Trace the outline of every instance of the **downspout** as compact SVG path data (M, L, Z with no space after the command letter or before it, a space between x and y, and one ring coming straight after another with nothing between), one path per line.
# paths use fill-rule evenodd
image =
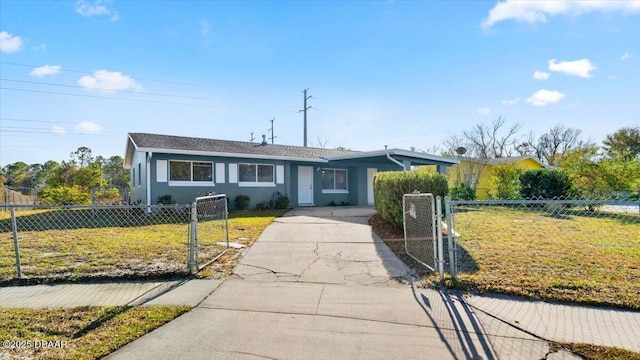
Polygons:
M403 168L403 171L408 171L404 165L404 164L397 160L391 157L390 152L387 151L386 157L391 161L397 164Z
M151 166L152 152L148 152L147 154L147 158L146 179L146 190L147 194L146 197L147 199L146 204L147 206L151 206ZM148 212L152 209L148 208Z

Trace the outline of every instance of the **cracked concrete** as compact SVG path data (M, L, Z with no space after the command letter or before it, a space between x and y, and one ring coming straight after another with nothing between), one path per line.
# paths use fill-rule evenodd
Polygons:
M374 210L354 208L305 208L292 211L269 226L236 267L231 276L195 309L123 348L109 357L115 359L189 358L194 359L223 358L318 359L410 359L575 359L572 354L555 348L542 338L520 330L488 312L477 311L459 294L416 286L418 279L369 228L367 220ZM486 306L479 301L473 301L474 306Z

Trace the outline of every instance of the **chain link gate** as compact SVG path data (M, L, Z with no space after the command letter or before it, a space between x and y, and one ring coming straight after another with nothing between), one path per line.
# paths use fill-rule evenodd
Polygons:
M405 250L408 255L419 263L432 271L436 271L436 267L438 263L437 245L437 236L436 232L437 224L435 200L433 194L421 194L407 194L403 195L403 219Z
M228 210L227 198L225 194L197 197L191 208L191 226L189 242L188 271L192 272L195 268L198 272L225 254L229 249Z

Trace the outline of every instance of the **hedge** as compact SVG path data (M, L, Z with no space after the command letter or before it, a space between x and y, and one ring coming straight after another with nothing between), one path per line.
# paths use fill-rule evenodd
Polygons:
M409 172L400 171L396 172L380 172L376 174L374 181L374 194L376 209L379 216L385 221L399 228L403 228L403 216L402 199L404 194L409 194L417 190L421 193L430 193L436 196L440 196L445 197L448 193L448 184L446 175L423 172L411 171Z

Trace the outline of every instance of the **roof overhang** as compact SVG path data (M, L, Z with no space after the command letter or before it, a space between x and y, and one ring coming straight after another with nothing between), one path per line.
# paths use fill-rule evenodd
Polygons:
M391 149L387 150L383 150L359 152L347 154L323 157L329 161L336 160L346 160L366 158L376 157L389 155L393 156L393 155L425 161L452 165L460 163L460 160L456 158L451 158L405 150L399 149Z

